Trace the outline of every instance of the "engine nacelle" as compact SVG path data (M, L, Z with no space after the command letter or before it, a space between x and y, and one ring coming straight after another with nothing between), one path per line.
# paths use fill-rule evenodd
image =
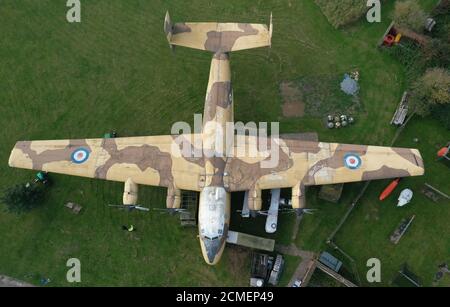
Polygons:
M167 208L172 209L179 209L181 206L181 191L182 190L171 187L169 187L167 191L166 206Z
M305 190L305 186L300 183L298 184L292 188L292 200L291 198L292 208L295 209L303 209L306 207Z
M138 200L138 186L137 184L133 182L131 178L128 178L124 185L123 202L124 205L136 205Z
M262 202L261 191L260 189L253 189L249 191L248 196L248 204L249 210L253 211L257 211L261 210L262 206Z

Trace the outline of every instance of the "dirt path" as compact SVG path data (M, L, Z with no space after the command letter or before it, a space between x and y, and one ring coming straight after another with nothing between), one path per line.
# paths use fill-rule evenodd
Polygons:
M297 248L294 244L288 246L284 245L276 245L275 250L283 254L299 257L302 259L300 263L294 273L289 283L288 282L288 287L292 287L292 286L296 280L302 280L302 287L306 286L308 282L311 275L310 273L314 271L316 263L315 258L316 260L316 255L314 252L301 250Z
M283 254L300 257L303 259L308 258L312 258L316 254L312 253L314 252L301 250L295 246L296 245L292 243L292 244L288 246L286 245L282 245L276 244L275 246L275 250Z
M302 215L296 217L296 220L294 225L292 234L291 239L293 241L295 241L297 237L299 230L300 223L303 217L303 213Z

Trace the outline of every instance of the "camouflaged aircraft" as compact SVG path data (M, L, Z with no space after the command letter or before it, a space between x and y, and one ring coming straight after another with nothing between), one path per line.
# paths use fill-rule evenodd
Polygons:
M208 51L213 54L209 74L201 133L178 136L171 135L115 138L32 141L17 142L9 158L9 166L79 176L124 182L123 205L135 205L137 201L138 185L158 186L167 188L166 207L172 209L181 208L181 190L200 192L198 224L200 245L205 261L210 265L218 263L224 249L230 222L230 192L247 191L249 210L258 211L262 207L261 193L262 189L292 188L292 207L300 211L305 208L305 186L342 183L420 175L424 174L423 162L418 149L398 148L318 142L272 136L268 138L272 145L258 156L231 154L215 145L219 136L218 129L223 128L227 122L233 122L233 94L230 67L230 53L239 50L271 46L272 30L272 16L269 26L263 24L206 22L202 23L172 23L167 12L164 24L164 30L170 47L181 46ZM217 155L187 156L181 154L181 143L203 148L203 152L222 153ZM254 136L238 135L232 137L241 140L232 145L231 150L235 152L250 144L259 144ZM261 162L270 159L274 147L279 162L271 168L261 167Z

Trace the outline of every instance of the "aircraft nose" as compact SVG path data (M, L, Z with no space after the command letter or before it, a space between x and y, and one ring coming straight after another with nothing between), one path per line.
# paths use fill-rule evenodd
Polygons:
M219 238L212 240L203 237L202 241L204 245L204 252L205 250L204 256L205 260L208 264L213 265L217 263L220 257L220 255L222 248L222 240Z

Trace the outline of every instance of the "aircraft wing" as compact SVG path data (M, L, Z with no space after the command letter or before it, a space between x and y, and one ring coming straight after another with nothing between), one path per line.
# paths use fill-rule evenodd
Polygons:
M387 147L316 142L279 138L272 138L273 143L264 150L256 149L260 156L254 157L249 148L257 143L254 137L242 136L237 136L234 146L234 157L228 159L226 171L228 175L228 187L230 191L238 191L254 189L269 189L293 187L299 184L303 186L332 184L380 179L424 175L423 159L417 149Z
M138 184L167 187L198 191L198 179L204 168L202 158L183 158L181 154L182 147L177 136L163 136L130 137L120 138L98 139L55 140L45 141L23 141L17 142L9 157L9 166L14 167L46 171L56 173L124 182L129 178ZM194 144L194 135L185 135L185 140L189 139L190 144Z

